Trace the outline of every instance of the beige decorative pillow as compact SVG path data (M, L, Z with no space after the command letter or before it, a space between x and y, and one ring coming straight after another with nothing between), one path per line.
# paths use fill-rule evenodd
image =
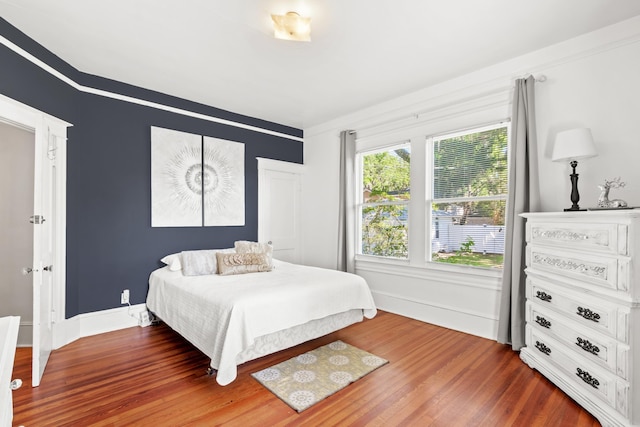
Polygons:
M223 275L241 274L255 272L266 272L271 271L271 267L268 261L267 255L263 253L216 253L217 258L218 274Z
M270 266L270 268L273 268L273 263L272 258L273 252L273 248L271 244L249 241L236 241L234 243L235 251L238 253L263 253L267 255L268 263Z

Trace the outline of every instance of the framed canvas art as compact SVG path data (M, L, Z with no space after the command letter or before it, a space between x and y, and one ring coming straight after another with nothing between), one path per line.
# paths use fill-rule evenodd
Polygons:
M156 127L151 127L151 164L152 208L151 217L152 227L225 226L240 226L245 224L244 205L244 144L225 140Z

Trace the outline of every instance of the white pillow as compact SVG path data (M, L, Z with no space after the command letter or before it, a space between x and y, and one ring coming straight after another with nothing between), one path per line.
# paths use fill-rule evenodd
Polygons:
M161 262L167 265L170 271L177 271L182 270L183 266L182 265L182 258L181 253L171 254L166 256L161 259ZM230 253L235 252L235 248L227 248L223 249L217 249L214 251L219 251L223 253ZM215 257L215 253L213 256Z
M166 256L161 259L161 261L169 267L169 270L174 271L178 271L182 269L181 260L181 254L179 253L174 253L176 254L171 254Z
M194 251L184 251L181 253L182 263L182 271L183 275L188 276L211 275L217 273L217 261L216 256L217 250L198 250Z

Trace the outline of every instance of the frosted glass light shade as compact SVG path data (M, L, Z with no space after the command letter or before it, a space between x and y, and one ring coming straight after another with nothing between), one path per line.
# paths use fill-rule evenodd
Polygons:
M586 128L578 128L560 132L556 136L552 157L552 161L556 161L577 160L596 156L597 153L590 129Z
M301 16L295 12L288 12L284 15L271 14L274 28L274 37L280 39L298 41L310 41L310 36L311 30L310 26L311 18Z

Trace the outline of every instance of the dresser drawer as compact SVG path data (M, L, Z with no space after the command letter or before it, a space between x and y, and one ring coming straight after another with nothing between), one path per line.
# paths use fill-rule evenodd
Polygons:
M582 390L582 394L591 394L597 396L627 418L629 414L629 386L627 382L618 378L612 373L588 361L574 353L561 343L545 333L527 325L526 332L526 344L530 351L537 355L537 358L546 360L559 371L575 385L578 389Z
M526 289L527 299L535 302L544 307L551 308L564 314L570 319L584 326L606 334L611 337L628 344L629 337L628 328L628 314L617 305L585 293L578 293L566 288L546 281L531 275L526 278Z
M566 316L532 301L527 301L526 320L533 327L549 333L567 347L583 356L587 359L597 363L620 377L629 380L627 360L628 346L619 344L615 338L595 332L592 328L588 328L571 320ZM621 353L619 358L617 353Z
M601 255L576 252L547 247L530 245L526 250L527 264L528 268L573 279L580 283L589 283L596 286L616 291L629 292L629 259L623 257L619 258Z
M556 222L547 223L543 222L527 222L526 235L527 242L566 248L570 248L582 251L597 252L624 255L628 254L627 234L628 230L627 226L623 224Z

